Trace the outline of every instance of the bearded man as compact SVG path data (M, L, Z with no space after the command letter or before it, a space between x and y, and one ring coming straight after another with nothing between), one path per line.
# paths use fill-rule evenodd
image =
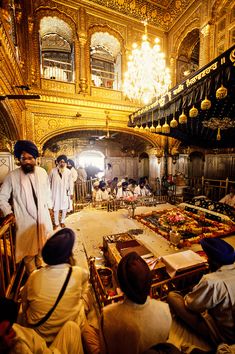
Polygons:
M64 154L57 157L57 167L53 168L49 176L50 183L52 192L52 199L54 215L54 229L56 229L60 226L65 228L65 220L67 212L69 208L69 199L73 199L73 183L71 171L67 167L67 158ZM62 211L61 220L59 222L59 212Z
M46 240L52 232L52 225L49 210L52 206L49 182L47 173L44 169L36 165L36 160L39 155L37 147L33 142L26 140L20 140L16 142L14 149L14 155L19 161L20 167L9 173L6 177L0 189L0 208L5 216L10 216L14 213L16 225L16 236L15 255L17 263L24 259L26 270L29 274L34 270L41 267L41 261L40 252ZM9 202L12 195L13 207Z

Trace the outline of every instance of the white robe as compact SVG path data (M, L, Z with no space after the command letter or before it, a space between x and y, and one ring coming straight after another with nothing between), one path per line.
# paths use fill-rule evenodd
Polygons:
M42 354L83 354L83 349L82 345L81 334L79 326L74 322L68 321L61 329L52 344L48 348L46 341L33 329L21 326L18 324L14 324L13 328L16 334L14 341L14 345L9 354L35 354L33 353Z
M53 209L55 211L63 210L67 210L69 207L69 200L68 196L71 196L73 193L73 183L71 171L69 169L65 168L62 174L62 178L60 177L58 168L56 167L57 168L53 168L49 176L49 178L51 186L52 195Z
M31 273L31 274L21 292L23 313L26 313L27 321L29 324L36 323L49 311L54 304L63 285L69 270L68 264L57 264L59 265L47 266ZM61 299L56 308L48 320L34 330L48 342L52 342L64 324L69 320L74 321L82 328L85 323L85 317L83 296L88 292L88 279L89 275L87 270L77 266L73 266L72 274L62 298Z
M147 196L151 196L151 193L145 186L142 188L141 189L139 185L135 187L134 191L134 195L137 196L143 197Z
M99 201L105 201L109 200L109 196L110 197L107 190L104 190L104 191L100 189L99 189L96 194L95 198L97 199L94 199L98 202Z
M124 190L123 191L122 187L119 187L117 192L116 199L120 199L122 198L126 199L125 198L133 196L133 193L129 190L128 189Z
M70 171L71 171L71 175L73 183L76 182L76 181L78 177L78 172L77 171L73 166Z
M3 183L0 190L0 208L5 216L13 212L9 201L12 192L14 213L16 220L16 241L15 254L17 263L21 261L25 256L34 256L38 254L42 248L48 236L49 237L53 230L52 224L48 208L52 207L50 187L47 172L42 168L35 165L34 178L34 182L35 193L37 197L38 209L36 207L33 197L32 189L29 178L29 174L25 175L21 168L18 168L8 174Z

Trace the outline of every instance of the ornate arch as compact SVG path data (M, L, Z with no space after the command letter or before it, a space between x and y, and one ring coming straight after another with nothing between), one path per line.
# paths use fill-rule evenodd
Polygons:
M84 130L88 130L86 131L95 130L99 130L103 131L105 127L97 127L96 125L87 127L86 125L82 125L78 127L77 126L71 127L66 127L58 129L53 129L55 130L51 131L43 136L38 140L37 145L41 146L42 148L46 143L46 142L55 137L64 133L77 132L75 131ZM117 127L112 127L112 130L116 132L122 132L128 134L137 136L147 141L155 147L160 147L159 137L157 135L153 134L147 134L147 132L144 136L143 133L135 132L132 128L124 127L123 128Z
M17 125L14 120L9 111L1 105L0 108L0 140L2 136L12 141L16 140L22 137L20 133L20 128L19 124Z
M100 32L107 33L111 35L117 39L119 41L120 45L120 52L122 55L125 51L124 39L121 34L117 31L113 29L108 25L104 25L100 24L99 25L95 24L89 27L87 32L88 36L87 35L86 58L87 62L90 62L90 54L91 38L93 33ZM123 76L124 63L124 60L122 60L121 67L121 71ZM88 75L89 79L89 84L91 83L90 80L90 75ZM124 59L124 56L122 56L122 59Z
M89 45L90 45L92 33L93 34L97 32L107 32L111 35L118 39L119 43L120 41L120 46L122 50L124 47L124 39L119 32L113 29L108 25L92 25L88 30L88 37Z
M174 41L175 45L174 43L173 51L176 55L176 57L177 57L180 46L186 36L191 32L196 29L200 29L200 26L199 17L195 17L194 19L190 19L186 22L184 26L181 30L177 32L177 37Z
M42 18L47 17L57 17L62 20L66 23L71 27L74 37L74 39L77 32L77 25L75 21L69 16L63 12L56 8L41 7L35 10L35 12L37 28Z
M37 82L37 86L40 87L40 50L39 41L38 39L41 19L48 16L51 17L57 17L62 20L70 26L72 30L72 34L74 42L76 42L77 34L77 25L74 19L69 15L55 7L50 8L47 6L42 6L37 8L34 12L35 20L35 25L33 28L32 38L33 56L33 68L35 75L35 82Z

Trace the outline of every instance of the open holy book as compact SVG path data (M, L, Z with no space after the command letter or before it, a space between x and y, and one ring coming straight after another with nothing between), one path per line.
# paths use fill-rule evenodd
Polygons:
M166 270L168 274L172 277L174 277L176 273L177 273L197 267L204 265L206 263L206 259L200 256L196 253L190 250L180 252L169 255L163 256L161 260L166 266Z

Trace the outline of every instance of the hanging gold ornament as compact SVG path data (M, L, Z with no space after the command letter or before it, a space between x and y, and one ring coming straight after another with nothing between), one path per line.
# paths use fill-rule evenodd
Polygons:
M168 123L167 124L167 119L166 117L164 125L162 127L162 133L169 134L170 132L170 127Z
M186 124L187 122L187 117L184 113L184 111L182 111L182 113L179 117L179 123L182 124Z
M221 139L221 135L220 130L222 129L218 128L216 140L217 138L217 141L220 141Z
M221 99L225 98L227 95L227 88L225 88L222 84L221 87L217 89L216 94L216 98L220 100Z
M178 125L178 123L176 119L175 118L174 116L173 118L170 122L170 127L172 128L176 128Z
M147 123L145 129L144 127L145 132L149 132L150 130L149 126L148 125Z
M158 120L158 124L156 128L156 133L161 133L162 131L162 127L160 123L160 120Z
M136 124L134 128L135 131L138 131L139 129L138 125Z
M193 106L189 111L189 116L190 118L194 118L198 116L198 109L197 108Z
M207 100L207 95L205 98L201 103L201 109L203 110L207 110L211 108L211 102L208 98Z
M153 124L153 110L152 113L152 123L150 127L150 131L151 133L155 133L156 131L156 129L154 125Z

